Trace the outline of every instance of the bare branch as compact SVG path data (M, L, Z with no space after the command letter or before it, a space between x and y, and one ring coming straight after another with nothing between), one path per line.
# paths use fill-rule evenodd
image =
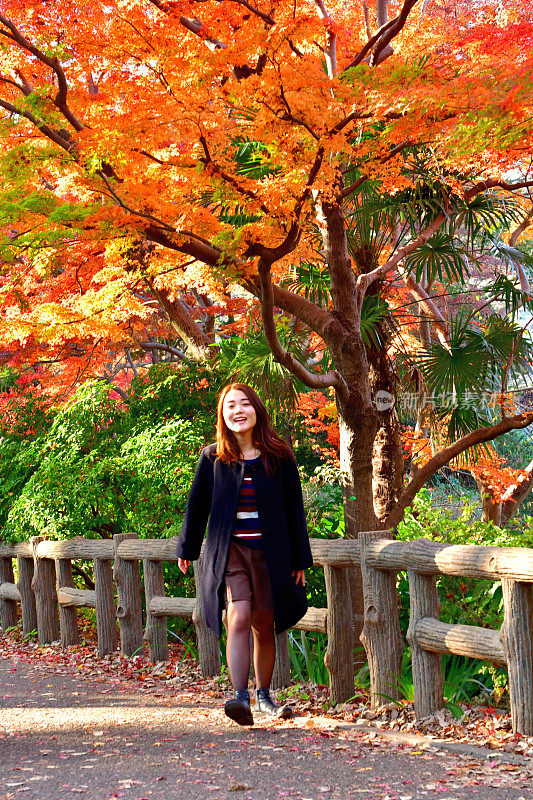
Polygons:
M177 357L180 360L190 365L194 363L191 359L186 356L182 351L177 348L170 345L156 342L140 342L138 346L147 351L161 351Z
M474 196L488 189L496 187L505 189L510 191L514 191L519 189L533 187L533 180L511 183L502 180L492 179L491 180L481 181L476 184L465 192L465 199L470 199Z
M383 278L385 274L396 266L421 245L426 243L433 234L443 225L447 218L446 214L442 213L436 217L434 221L411 242L398 250L396 254L392 257L384 264L370 272L359 275L357 279L357 288L364 293L374 281Z
M370 22L370 17L368 3L364 0L363 1L363 12L366 31L368 39L372 38L372 32Z
M133 372L135 377L138 378L138 372L137 367L133 361L131 355L129 347L125 352L125 355L128 363Z
M511 430L527 428L533 421L533 411L507 418L494 425L478 429L461 438L438 453L423 466L401 495L395 507L384 523L388 527L395 527L403 518L406 508L411 505L417 493L434 474L441 468L469 448L492 440Z
M376 0L377 23L378 27L382 26L387 22L388 12L388 0Z

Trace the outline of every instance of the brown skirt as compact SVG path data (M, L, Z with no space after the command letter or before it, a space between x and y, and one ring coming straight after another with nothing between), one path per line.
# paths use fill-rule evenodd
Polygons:
M225 575L225 589L226 605L230 602L241 600L246 600L251 603L252 609L263 610L273 610L273 602L270 582L264 550L251 548L232 540Z

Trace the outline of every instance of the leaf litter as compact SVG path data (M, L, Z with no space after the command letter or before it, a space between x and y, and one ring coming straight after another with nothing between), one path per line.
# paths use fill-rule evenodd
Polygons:
M463 714L459 721L446 709L417 723L411 704L386 703L376 712L370 710L368 696L360 692L351 702L331 707L326 686L301 682L282 691L280 699L295 705L299 714L294 721L268 721L268 728L282 738L265 746L265 760L279 750L290 750L296 760L308 752L319 757L323 742L338 757L345 758L348 766L357 772L361 762L358 747L371 747L377 751L399 750L424 761L443 754L438 743L444 741L487 747L497 752L533 756L533 740L512 733L509 711L487 706L462 706ZM0 656L11 662L11 671L16 672L18 663L29 664L45 677L51 671L79 678L80 687L89 681L99 683L98 693L103 695L121 692L163 698L178 698L189 705L190 728L202 721L229 725L228 735L234 726L225 719L221 701L231 689L227 677L203 678L193 657L183 657L182 646L170 646L170 661L152 665L144 651L128 659L117 651L99 659L96 646L90 645L61 648L58 642L44 647L25 641L19 631L0 636ZM446 799L442 794L468 785L475 794L477 786L522 787L529 797L533 770L512 763L478 762L468 755L456 754L455 763L447 755L449 768L441 781L428 781L423 793L439 794L442 800L455 800L449 795ZM436 741L430 751L419 746L385 741L379 737L380 730L422 734ZM386 786L377 786L375 777L368 776L368 796L375 799L377 790L380 799L410 800L408 780L403 781L407 789L405 794ZM113 738L106 738L105 721L97 727L88 729L93 754L103 753ZM303 746L295 747L284 729L298 726L306 733ZM247 783L235 781L223 787L236 798L252 788ZM324 721L352 723L350 729L326 730L318 724ZM181 765L187 766L179 751L179 735L153 743L171 742ZM235 742L237 752L248 746L246 739L229 739L225 735L225 749L231 751L231 741ZM132 789L135 783L123 781L117 788L116 797L125 789ZM326 798L331 787L322 784L318 790ZM218 791L218 785L210 781L205 790ZM62 758L80 754L73 751L63 753ZM291 789L278 796L294 796ZM72 698L81 696L83 692L72 692ZM221 731L214 730L212 735L223 735ZM369 732L358 725L374 728ZM166 776L160 775L156 779L163 782ZM270 766L273 762L266 760L262 764ZM86 789L82 783L77 789Z

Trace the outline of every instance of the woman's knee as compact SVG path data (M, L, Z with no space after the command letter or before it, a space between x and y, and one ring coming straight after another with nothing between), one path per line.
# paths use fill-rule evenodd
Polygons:
M251 627L255 635L261 638L274 636L274 616L273 611L266 609L268 610L253 610L251 617Z
M251 620L252 616L251 611L251 605L249 601L241 600L243 601L233 601L228 604L227 614L228 626L228 630L234 633L247 631L249 632L251 625Z

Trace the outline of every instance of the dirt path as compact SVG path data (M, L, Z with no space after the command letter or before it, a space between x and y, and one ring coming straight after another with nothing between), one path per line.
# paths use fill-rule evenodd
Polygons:
M182 800L280 800L287 797L302 800L391 800L490 798L497 800L533 800L533 773L528 767L452 755L386 740L354 729L330 731L318 728L313 718L297 717L294 721L274 724L260 717L253 729L243 729L227 721L220 709L220 701L178 689L162 695L141 694L108 679L88 680L73 671L58 670L48 663L32 665L16 659L0 659L0 799L63 800L78 797L88 800Z

